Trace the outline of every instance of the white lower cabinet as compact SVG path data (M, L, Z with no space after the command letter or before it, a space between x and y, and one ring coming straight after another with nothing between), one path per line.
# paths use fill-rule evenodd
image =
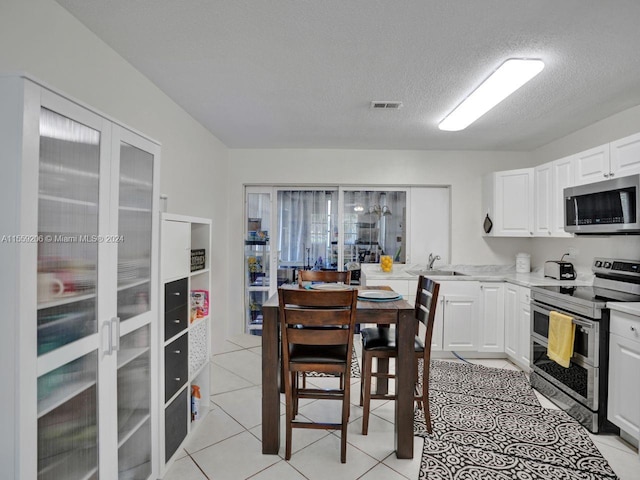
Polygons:
M518 314L519 331L518 335L520 344L518 360L521 366L525 371L529 371L530 365L530 348L531 350L530 341L531 343L530 336L531 322L530 305L528 301L519 303L519 316Z
M479 319L478 344L478 351L483 352L504 352L504 304L505 284L501 282L482 282L480 286Z
M508 357L524 370L529 372L530 348L530 289L528 288L507 283L505 287L504 318L505 330L505 339L504 350Z
M432 350L457 351L478 351L478 311L480 284L474 281L445 281L440 283L439 299L437 307L432 342Z
M635 438L640 439L640 317L611 310L610 338L609 342L610 350L608 411L607 419Z

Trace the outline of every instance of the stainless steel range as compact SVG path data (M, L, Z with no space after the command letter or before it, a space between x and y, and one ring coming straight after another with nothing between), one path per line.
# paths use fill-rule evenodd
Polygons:
M540 286L531 288L531 373L530 378L532 386L541 392L592 432L616 431L616 427L606 420L609 352L609 311L606 307L606 301L627 302L640 302L640 261L600 258L595 258L592 268L595 278L592 286ZM573 317L573 322L576 326L573 355L568 368L562 367L547 356L549 317L551 311L557 311Z

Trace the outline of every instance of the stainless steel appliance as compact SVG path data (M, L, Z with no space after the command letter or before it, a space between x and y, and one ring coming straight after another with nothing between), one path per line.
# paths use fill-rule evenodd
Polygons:
M572 263L563 261L547 261L544 265L544 276L561 280L572 280L576 278L576 274Z
M629 302L640 302L640 261L595 258L592 268L595 278L592 286L540 286L531 288L531 312L532 316L530 349L531 369L530 381L532 386L541 392L592 432L615 431L616 427L606 420L607 407L609 326L609 311L606 307L606 301ZM562 367L547 356L550 311L556 311L571 316L576 326L572 357L568 368Z
M589 184L570 187L564 189L564 231L579 235L584 234L640 234L640 174L627 176Z

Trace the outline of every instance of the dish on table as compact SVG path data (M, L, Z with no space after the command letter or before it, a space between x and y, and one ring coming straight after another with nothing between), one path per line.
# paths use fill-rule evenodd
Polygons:
M309 288L316 290L349 290L353 289L350 286L338 283L319 283L317 284L313 284L309 285Z
M363 300L376 301L388 301L399 300L403 297L396 292L385 290L364 290L358 292L358 298Z

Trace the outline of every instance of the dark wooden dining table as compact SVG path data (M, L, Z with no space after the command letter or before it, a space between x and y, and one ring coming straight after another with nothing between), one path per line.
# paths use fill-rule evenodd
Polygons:
M414 306L403 300L380 302L358 300L356 321L361 324L396 324L398 355L396 359L396 381L395 422L394 435L396 456L400 459L412 459L414 454L413 448L414 388L416 373L414 350L414 340L416 329ZM262 343L262 454L277 454L280 446L280 365L279 306L277 292L262 305L263 319ZM369 287L357 286L358 290L391 290L391 288L382 286ZM387 387L386 382L379 382L378 393L382 393ZM286 285L279 288L301 288L296 285ZM387 366L378 364L378 370L383 369Z

